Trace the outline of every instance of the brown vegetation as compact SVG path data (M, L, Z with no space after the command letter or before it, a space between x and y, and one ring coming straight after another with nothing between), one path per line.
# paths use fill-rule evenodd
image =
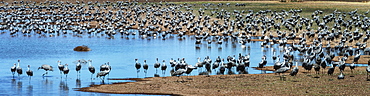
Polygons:
M83 46L78 46L73 49L75 51L90 51L91 50L88 46L82 45Z

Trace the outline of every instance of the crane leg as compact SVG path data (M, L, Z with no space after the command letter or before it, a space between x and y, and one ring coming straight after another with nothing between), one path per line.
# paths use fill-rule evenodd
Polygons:
M42 76L44 76L48 74L47 70Z

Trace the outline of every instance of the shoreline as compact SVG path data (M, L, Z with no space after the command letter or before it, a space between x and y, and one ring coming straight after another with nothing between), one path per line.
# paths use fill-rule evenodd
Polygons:
M280 80L278 75L273 74L275 73L263 74L246 74L224 75L212 75L182 76L178 77L174 76L168 77L134 78L124 80L136 80L136 82L128 82L100 85L96 85L89 87L80 88L76 91L121 94L136 94L159 95L247 95L297 95L346 95L364 95L370 93L370 81L366 81L366 75L365 71L366 67L360 66L362 67L356 67L354 73L351 73L350 68L346 68L344 72L346 78L341 80L337 79L339 72L338 68L335 69L334 75L326 75L327 68L324 74L316 74L313 72L306 72L301 66L297 76L288 76L289 72L285 73L285 80ZM332 86L337 89L319 89L329 87ZM263 70L269 70L274 66L268 66ZM338 89L347 91L341 93L336 92ZM303 88L305 89L294 89L297 87ZM358 84L362 84L364 86L359 86Z

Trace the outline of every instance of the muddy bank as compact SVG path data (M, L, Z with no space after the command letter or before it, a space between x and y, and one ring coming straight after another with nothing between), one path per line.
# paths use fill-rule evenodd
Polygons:
M146 94L159 95L157 94L166 95L366 95L370 93L370 81L367 81L366 76L365 67L357 67L352 74L350 68L346 68L344 72L345 74L345 79L341 80L336 79L340 72L338 68L335 69L334 75L326 75L327 67L322 74L315 74L314 69L309 72L302 68L301 67L297 76L290 76L285 72L285 80L281 80L278 74L246 74L232 75L192 76L170 77L159 77L139 79L137 82L122 83L118 83L106 85L98 85L79 89L79 91L108 93L125 94ZM263 70L271 70L272 67L267 67Z

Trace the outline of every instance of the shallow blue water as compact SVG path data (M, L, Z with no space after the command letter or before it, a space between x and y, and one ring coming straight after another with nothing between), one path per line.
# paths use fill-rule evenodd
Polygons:
M258 42L247 44L250 48L244 48L238 43L231 43L231 41L225 42L220 48L214 41L209 48L207 44L195 45L195 38L191 36L184 36L187 38L180 41L176 35L168 36L165 41L160 38L155 38L151 37L144 39L137 36L132 36L122 38L118 35L115 39L108 39L103 36L96 36L89 38L87 36L81 37L73 37L72 35L53 37L41 37L37 36L25 37L21 35L16 37L12 37L7 34L2 34L0 37L0 63L4 66L0 67L1 80L0 84L3 88L0 89L0 95L38 95L42 94L49 95L117 95L112 94L85 92L75 91L75 88L87 87L91 85L103 84L99 78L90 79L91 73L87 70L88 65L83 65L81 70L80 77L77 77L77 73L75 70L75 65L74 61L81 59L92 60L92 64L98 71L99 65L109 62L112 68L108 78L135 78L154 77L156 70L153 65L158 57L160 62L165 59L168 67L164 75L159 68L157 74L161 76L170 76L170 66L168 61L171 59L184 58L188 64L195 65L199 56L202 60L207 56L214 60L219 56L225 58L228 56L238 55L240 53L244 55L250 53L251 67L256 67L264 54L267 55L268 67L273 65L271 57L272 55L271 48L265 49L266 51L262 51ZM145 75L142 68L138 74L134 66L136 57L142 65L144 60L147 60L149 67L148 73ZM21 60L20 65L23 69L23 74L18 77L17 73L13 79L10 69L18 59ZM57 66L58 59L64 64L69 64L70 73L67 78L59 73ZM43 64L48 64L54 66L54 71L48 73L46 77L41 77L45 70L36 70ZM79 52L73 51L73 48L82 45L88 45L93 51L85 52ZM34 72L34 76L30 78L26 76L27 65L31 65L31 68ZM105 80L104 84L108 84L118 82L130 82L132 81L114 80ZM255 70L249 67L248 74L260 74L261 70ZM199 70L194 70L191 75L195 75L199 74ZM217 75L214 71L211 75ZM97 76L94 73L93 77ZM194 47L198 46L201 48Z

